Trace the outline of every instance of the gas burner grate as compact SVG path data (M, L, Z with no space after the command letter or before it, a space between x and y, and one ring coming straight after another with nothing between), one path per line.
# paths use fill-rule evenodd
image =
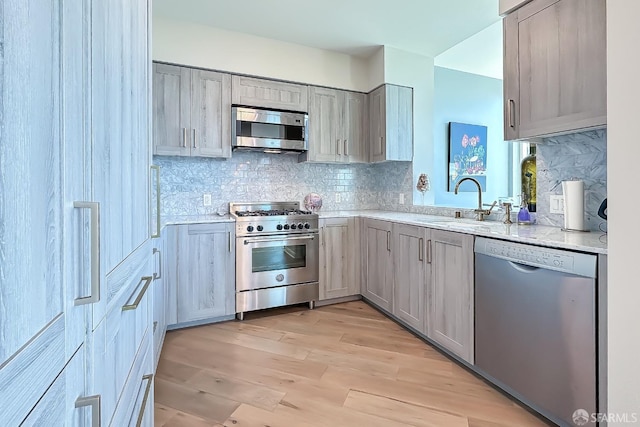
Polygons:
M239 217L269 216L275 216L298 215L311 215L313 212L303 210L295 209L283 209L281 210L275 209L273 210L268 210L246 211L236 211L235 214Z

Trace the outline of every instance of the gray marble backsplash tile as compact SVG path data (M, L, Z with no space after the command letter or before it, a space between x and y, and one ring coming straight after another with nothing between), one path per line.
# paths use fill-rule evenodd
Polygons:
M592 230L597 230L603 220L596 215L601 202L607 197L607 172L606 129L596 130L548 138L544 138L542 142L537 145L537 217L540 224L556 226L562 226L564 221L563 214L550 214L550 195L562 195L561 182L574 178L583 180L585 184L585 218L587 226Z
M376 164L330 164L298 163L296 156L266 154L249 152L236 152L229 160L199 158L154 156L154 164L161 166L161 215L196 215L227 211L229 201L302 201L309 192L319 193L323 199L323 210L370 209L395 209L400 206L410 209L412 190L412 164L405 162L395 162ZM212 194L212 206L203 206L203 194ZM400 191L404 193L405 205L398 205Z

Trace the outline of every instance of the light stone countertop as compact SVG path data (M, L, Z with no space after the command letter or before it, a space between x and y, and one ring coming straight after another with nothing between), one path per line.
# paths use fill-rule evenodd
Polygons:
M477 221L469 219L455 219L451 217L399 212L370 210L348 210L344 211L319 211L319 218L359 217L375 219L462 233L554 248L565 249L600 254L607 254L607 234L599 232L564 232L560 228L540 225L519 225L515 224L507 225L497 221ZM228 215L207 214L209 215L187 215L162 217L162 225L233 222L235 220Z

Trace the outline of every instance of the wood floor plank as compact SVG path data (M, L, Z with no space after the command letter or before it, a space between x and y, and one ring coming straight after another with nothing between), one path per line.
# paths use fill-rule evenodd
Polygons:
M468 427L467 417L454 415L384 397L352 390L349 393L344 406L355 410L361 412L399 422L409 426L422 427L439 427L443 426L452 427Z
M186 426L265 427L325 427L364 426L368 427L433 426L475 427L542 426L546 423L362 301L357 301L310 310L303 306L248 314L243 322L235 321L170 332L166 338L156 379L156 425L160 427Z
M286 393L262 386L246 382L229 375L216 374L206 370L202 370L197 376L191 378L187 383L188 386L192 386L200 390L241 403L245 403L266 410L273 411L284 397Z
M155 399L159 404L176 409L187 414L202 418L208 421L220 423L224 422L240 405L240 403L193 388L183 385L164 380L161 378L156 378L155 383Z

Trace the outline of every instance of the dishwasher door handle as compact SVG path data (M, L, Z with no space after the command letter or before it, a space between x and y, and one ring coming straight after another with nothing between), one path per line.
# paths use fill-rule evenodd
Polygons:
M540 269L540 267L536 267L523 264L512 261L508 261L511 267L523 273L532 273Z

